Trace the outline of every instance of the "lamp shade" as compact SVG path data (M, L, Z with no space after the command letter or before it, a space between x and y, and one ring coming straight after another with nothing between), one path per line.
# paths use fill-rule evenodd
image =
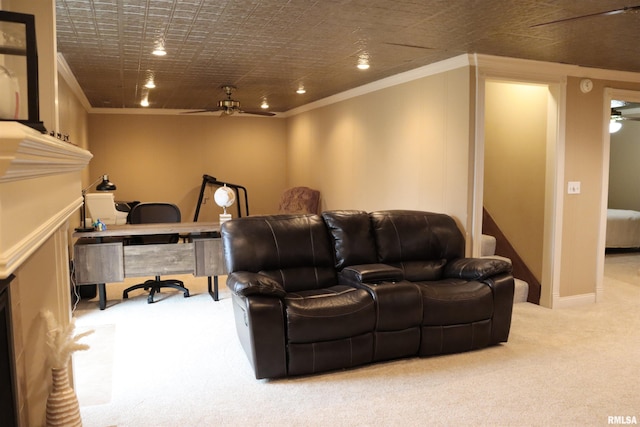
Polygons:
M102 181L96 186L96 190L99 191L111 191L116 190L116 185L109 181L108 175L103 175L102 177Z

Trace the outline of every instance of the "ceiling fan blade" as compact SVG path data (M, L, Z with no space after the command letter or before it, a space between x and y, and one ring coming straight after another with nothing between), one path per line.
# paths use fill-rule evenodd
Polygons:
M244 111L240 111L240 113L247 114L257 115L266 116L275 116L276 114L271 112L259 111L250 111L242 110Z
M213 112L220 111L220 109L216 108L214 109L206 109L187 111L180 113L183 114L191 114L209 112Z
M549 25L566 22L587 18L599 16L608 16L640 11L640 5L636 6L629 6L617 9L600 12L578 16L561 19L533 25L529 28L534 28Z
M390 42L383 42L383 44L394 46L420 49L431 50L439 50L439 49L431 47L411 44L398 43Z

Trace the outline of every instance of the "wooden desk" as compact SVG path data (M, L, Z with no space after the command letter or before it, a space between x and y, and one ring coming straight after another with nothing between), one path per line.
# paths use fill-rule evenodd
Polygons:
M122 282L127 277L135 277L190 273L199 277L208 276L208 290L214 300L218 301L218 276L226 274L223 257L222 244L219 234L219 223L180 223L109 225L106 231L74 232L72 236L78 239L74 246L74 276L77 284L98 284L100 310L106 308L106 294L105 283ZM189 238L189 243L137 245L126 245L126 240L131 237L158 234L178 234ZM212 291L212 276L214 288Z

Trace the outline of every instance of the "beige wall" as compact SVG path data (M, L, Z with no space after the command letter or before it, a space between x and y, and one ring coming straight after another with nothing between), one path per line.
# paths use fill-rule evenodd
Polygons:
M76 96L62 76L58 75L58 108L59 114L60 132L69 136L70 142L84 149L88 150L88 114ZM80 225L80 214L71 217L70 222L69 235L74 231L72 230ZM89 183L89 166L82 171L82 185L84 189ZM78 197L82 193L78 190ZM74 242L70 239L70 245ZM69 250L71 254L71 245Z
M549 93L547 85L537 85L492 81L488 81L485 88L486 97L485 108L484 206L538 280L542 280L543 247L544 237L545 181L547 132L547 109Z
M468 66L377 91L293 116L288 121L288 184L293 185L305 185L321 190L321 209L360 209L369 211L384 209L418 209L449 213L458 220L462 228L469 231L470 211L470 160L473 119L470 115L471 72Z
M59 75L58 82L58 106L59 112L60 132L69 136L72 143L82 148L87 149L88 145L88 114L79 100L62 76Z
M89 114L89 149L94 156L90 164L90 174L93 180L106 172L117 187L115 193L117 200L138 200L144 202L172 202L180 207L184 221L193 220L203 175L207 174L215 177L220 181L241 185L247 188L250 214L273 213L277 211L280 195L286 187L286 125L284 120L276 118L250 117L229 117L221 118L216 115L159 115ZM213 203L212 193L216 189L209 186L206 195L208 199L207 204L202 206L198 221L214 221L223 210ZM235 204L228 212L238 216Z
M565 178L564 189L569 181L581 181L581 194L568 195L565 190L563 219L561 264L559 297L594 293L596 285L597 248L600 223L600 205L602 186L602 155L603 143L602 139L603 125L602 111L603 99L603 89L600 82L594 82L594 91L584 95L579 88L580 79L569 78L567 84L567 112L565 150Z
M640 211L640 169L638 165L640 161L640 122L634 121L624 121L621 129L616 133L610 135L610 163L609 182L608 207L616 209L628 209Z

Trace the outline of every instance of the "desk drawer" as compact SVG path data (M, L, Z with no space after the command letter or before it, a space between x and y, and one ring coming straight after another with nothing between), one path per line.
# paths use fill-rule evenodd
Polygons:
M196 276L218 276L227 274L224 262L224 258L221 238L194 238L193 241L195 245L196 257Z
M123 254L123 246L121 242L105 243L99 242L94 239L80 239L74 246L74 256L75 278L77 284L92 284L101 283L120 282L124 281Z
M166 275L169 274L180 274L195 273L195 253L193 243L174 244L140 245L130 245L124 247L124 271L126 277Z

